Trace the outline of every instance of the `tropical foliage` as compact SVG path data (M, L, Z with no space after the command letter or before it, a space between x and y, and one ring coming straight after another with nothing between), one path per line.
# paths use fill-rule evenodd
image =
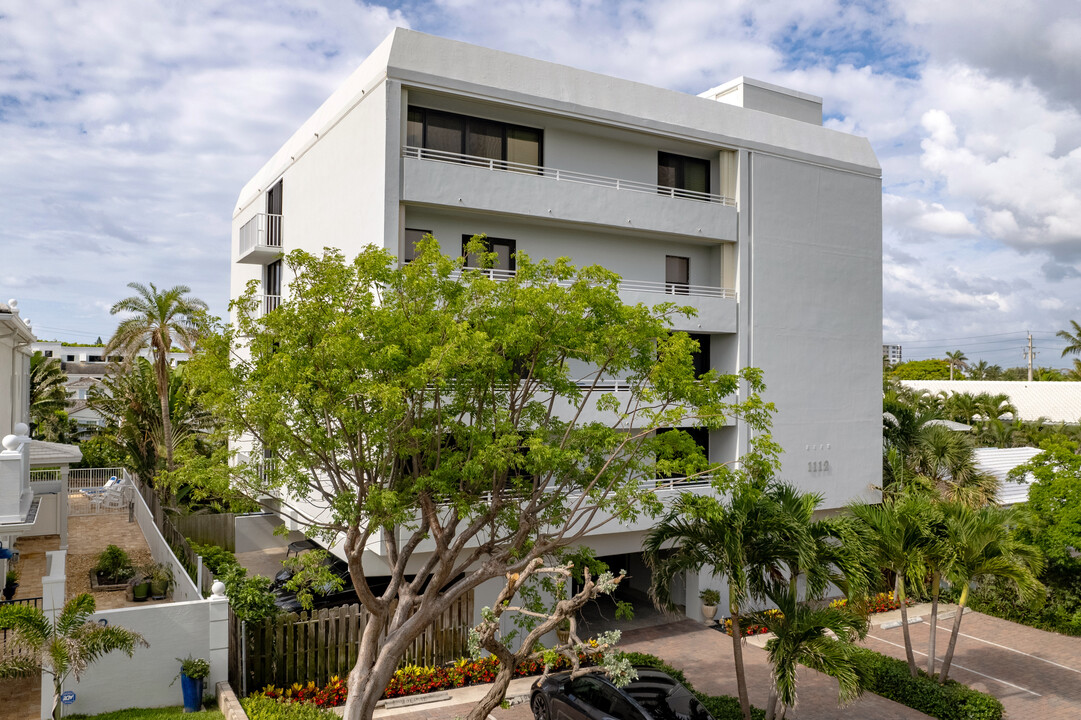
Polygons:
M286 303L264 314L255 282L234 306L237 328L218 323L203 342L204 351L186 367L216 419L234 438L254 439L255 453L206 469L190 480L258 495L270 491L283 497L283 509L320 534L341 534L354 585L369 616L350 683L365 690L349 697L346 718L368 717L405 648L449 604L484 581L510 576L593 533L600 523L625 521L661 510L652 481L659 476L714 471L699 450L657 467L658 428L719 427L737 418L749 428L761 427L765 414L760 373L746 369L739 375L694 372L697 343L684 333L671 331L673 317L692 311L669 304L626 306L619 298L617 276L599 267L575 269L565 260L535 262L517 253L515 276L501 281L466 267L464 258L442 256L434 240L420 244L418 257L403 267L386 251L371 246L349 261L332 249L319 257L297 251L286 256L293 282ZM376 537L388 538L389 583L379 596L369 591L360 559L368 543ZM483 264L495 262L479 238L471 246ZM315 517L292 497L302 497L327 511ZM391 611L394 606L412 608L413 614ZM472 713L482 718L487 710L479 704Z
M38 350L31 358L30 383L30 422L32 438L56 442L66 442L70 440L74 430L65 410L67 402L66 384L67 376L62 369L59 358L47 358Z
M102 353L108 356L119 351L129 364L138 359L141 351L149 347L153 360L153 374L160 406L161 440L167 469L174 470L173 455L175 439L170 408L172 392L169 357L175 338L186 352L194 352L196 339L196 318L208 308L203 301L190 296L190 288L181 284L160 292L152 282L148 286L134 282L127 285L137 294L116 302L109 311L113 314L126 314L130 316L121 321Z
M55 618L47 618L41 608L22 604L0 606L0 629L11 633L0 657L0 678L25 677L39 672L52 676L53 692L52 717L56 720L60 717L60 696L64 680L70 675L78 680L90 665L116 649L131 657L138 646L147 646L141 635L115 624L104 626L90 619L96 607L92 594L84 593L69 600Z

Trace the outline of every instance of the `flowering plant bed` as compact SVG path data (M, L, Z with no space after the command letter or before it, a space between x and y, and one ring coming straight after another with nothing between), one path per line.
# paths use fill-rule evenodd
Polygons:
M876 614L898 609L900 605L891 592L883 592L866 599L868 614ZM753 623L741 624L741 636L746 637L768 633L769 629L762 625ZM848 601L845 597L830 602L830 608L842 608L847 606ZM726 634L731 635L731 618L727 616L724 620L724 630ZM772 609L765 612L772 617L781 616L778 610ZM911 606L914 601L910 598L906 598L906 606Z
M448 666L436 667L409 665L398 669L388 685L383 698L393 698L494 682L500 664L493 656L478 660L463 658ZM295 682L290 688L280 688L268 685L257 695L293 702L306 702L322 707L336 707L344 704L347 691L345 679L334 676L325 686L319 687L313 681L303 685ZM516 667L514 677L540 675L545 668L541 661L528 661ZM595 665L600 659L600 654L578 653L582 667ZM570 661L560 655L553 671L570 668Z

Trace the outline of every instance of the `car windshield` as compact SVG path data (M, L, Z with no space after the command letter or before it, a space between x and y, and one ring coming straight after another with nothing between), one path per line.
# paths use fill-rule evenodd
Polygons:
M654 720L712 720L711 716L693 694L669 676L656 670L638 669L639 678L623 688L623 691L648 711Z

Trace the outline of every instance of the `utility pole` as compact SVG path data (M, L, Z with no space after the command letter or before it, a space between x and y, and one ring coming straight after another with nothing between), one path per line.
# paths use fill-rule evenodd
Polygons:
M1031 332L1028 332L1028 344L1025 353L1027 358L1028 370L1028 381L1033 382L1033 361L1034 355Z

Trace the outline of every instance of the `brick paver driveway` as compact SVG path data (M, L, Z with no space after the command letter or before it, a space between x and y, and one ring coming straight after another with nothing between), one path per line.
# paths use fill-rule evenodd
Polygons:
M1013 719L1034 718L1038 720L1076 720L1081 717L1081 638L1063 636L973 612L964 616L950 674L951 678L999 698L1005 706L1008 717ZM882 653L904 659L902 628L886 630L876 626L869 634L866 645ZM925 622L909 625L919 667L926 669L929 625ZM940 662L946 651L953 619L940 620L936 654Z

